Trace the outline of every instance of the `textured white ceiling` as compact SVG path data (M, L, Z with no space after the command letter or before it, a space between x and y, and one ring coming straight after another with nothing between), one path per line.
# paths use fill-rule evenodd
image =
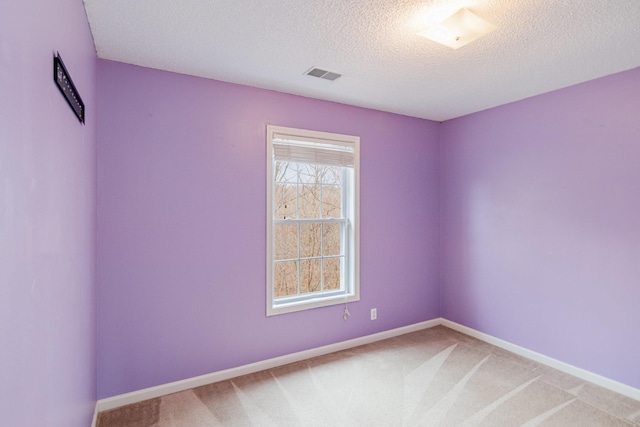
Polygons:
M640 0L270 0L84 0L97 51L100 58L269 89L439 121L446 120L599 77L640 66ZM458 50L447 49L415 33L424 27L423 20L428 12L441 6L466 7L499 27L496 31ZM333 82L303 75L313 66L342 73L343 77Z

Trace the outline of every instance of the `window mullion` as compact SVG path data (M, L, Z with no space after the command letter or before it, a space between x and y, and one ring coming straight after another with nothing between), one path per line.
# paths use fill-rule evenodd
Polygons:
M275 224L293 224L316 223L343 223L347 222L347 218L304 218L302 219L286 219L284 220L276 219L272 222Z
M322 221L320 224L320 280L321 284L320 293L324 292L324 257L323 259L324 251L324 224ZM323 201L324 203L323 194L323 185L324 177L321 177L319 185L320 185L320 190L319 217L323 219Z
M348 219L341 226L341 254L344 254L344 271L341 275L340 282L340 287L345 289L348 282L348 278L350 277L349 246L349 241L348 237L350 233ZM341 216L344 218L349 218L352 214L349 202L351 194L349 194L350 186L346 185L348 181L348 171L343 167L342 174L341 199L342 209Z
M324 222L319 225L321 226L320 233L321 244L320 249L320 270L321 288L320 292L324 292Z
M301 294L301 229L301 224L302 223L298 222L297 229L297 289L297 295L300 296ZM300 218L300 186L299 165L296 164L296 219L299 220Z

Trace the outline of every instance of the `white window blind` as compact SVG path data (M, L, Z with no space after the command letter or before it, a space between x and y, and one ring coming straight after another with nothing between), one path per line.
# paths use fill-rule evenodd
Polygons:
M353 143L348 142L301 137L275 133L272 142L273 146L274 160L279 161L286 161L300 163L307 163L330 166L349 167L353 168L355 163L354 158L354 148Z

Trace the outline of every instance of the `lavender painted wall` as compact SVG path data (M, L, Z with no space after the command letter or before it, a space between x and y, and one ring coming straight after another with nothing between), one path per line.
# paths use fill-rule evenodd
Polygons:
M0 400L1 424L7 426L47 426L62 427L90 425L96 398L94 258L95 254L95 51L81 0L36 0L26 1L11 0L0 2ZM60 52L87 107L87 125L81 126L52 80L53 55L56 50Z
M441 130L441 287L443 316L449 319L577 366L635 387L640 387L640 208L640 68L443 123Z
M437 244L437 123L300 97L100 60L98 64L99 127L98 132L98 396L102 398L345 340L430 319L439 316L439 298L436 280ZM352 316L346 323L342 318L342 305L266 318L265 311L266 123L361 136L361 301L350 305ZM378 307L378 321L369 321L369 308Z

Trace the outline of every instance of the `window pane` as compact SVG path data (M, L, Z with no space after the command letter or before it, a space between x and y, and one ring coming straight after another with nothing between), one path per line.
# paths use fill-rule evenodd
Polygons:
M284 183L295 184L297 181L297 172L298 166L296 163L292 163L284 161L275 161L274 164L274 182L280 183Z
M324 268L323 272L324 276L324 291L335 290L340 289L340 278L341 258L323 258Z
M273 192L274 214L276 219L296 218L297 204L297 193L296 189L298 164L294 163L279 161L274 162L274 183Z
M309 224L300 224L300 258L317 257L321 256L321 241L322 223L311 223Z
M313 185L321 183L323 170L326 167L319 165L302 163L298 165L298 182L305 184L309 184Z
M321 186L313 184L299 184L299 218L320 218L320 208Z
M298 258L298 224L274 224L274 260L294 259Z
M274 264L274 286L273 293L275 298L298 295L298 261L292 261L290 262L280 262Z
M342 202L341 188L337 186L329 185L324 185L322 189L322 218L341 218L342 216L341 202Z
M341 255L341 230L342 224L338 223L324 223L323 228L324 247L323 254L324 256Z
M327 184L342 185L342 167L333 167L325 166L323 170L322 177L322 184Z
M274 184L274 211L275 219L296 219L296 208L297 204L296 197L296 184Z
M306 293L321 292L321 259L316 259L314 260L301 260L300 279L300 291L302 294Z

